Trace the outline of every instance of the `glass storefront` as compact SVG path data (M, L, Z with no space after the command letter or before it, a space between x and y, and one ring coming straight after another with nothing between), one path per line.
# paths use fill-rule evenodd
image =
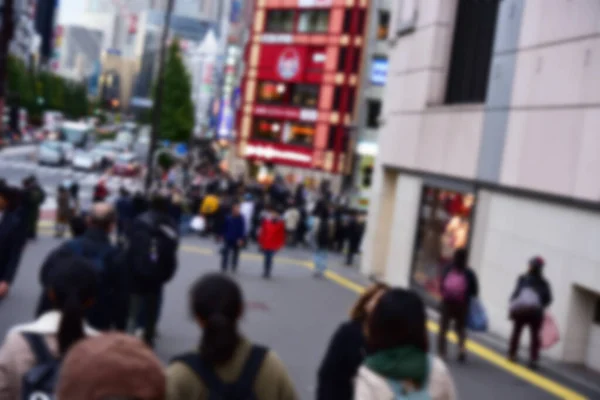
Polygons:
M301 146L312 147L313 143L313 139L316 131L315 124L310 124L294 122L286 122L284 126L283 137L283 141L288 144L296 145Z
M440 300L440 286L442 273L451 261L456 250L468 246L469 234L475 198L473 194L442 189L429 186L425 186L423 190L416 236L414 262L411 276L413 285L427 294L435 300Z
M282 125L280 121L264 118L256 118L254 121L253 138L263 141L275 142L279 142L281 134L282 129Z
M266 81L262 81L258 83L257 97L257 101L261 103L270 104L284 104L288 102L290 97L290 91L287 84L275 82Z

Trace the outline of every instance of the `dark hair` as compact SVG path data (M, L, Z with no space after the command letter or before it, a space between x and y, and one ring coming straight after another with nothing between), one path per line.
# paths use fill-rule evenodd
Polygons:
M87 228L87 224L86 217L83 215L76 215L71 219L70 224L71 233L73 237L77 237L82 236L85 232Z
M86 304L95 300L98 288L98 277L93 266L87 261L79 257L70 257L56 263L47 277L45 288L55 308L63 312L58 332L59 353L64 354L79 340L85 337L84 330L84 311Z
M203 324L203 333L200 348L200 355L207 363L214 365L222 365L231 359L238 344L240 338L237 327L237 323L243 312L243 298L241 290L237 284L230 278L220 274L210 274L204 276L193 285L190 296L192 310L197 319L201 320Z
M392 289L383 294L377 305L368 318L367 329L367 339L370 351L375 352L402 346L412 346L428 353L428 338L426 328L426 320L425 307L423 301L416 293L403 289Z
M455 251L453 259L453 264L454 266L459 268L463 268L463 269L467 267L468 251L464 248L460 248Z
M372 285L364 290L364 291L359 297L353 306L350 313L350 318L354 321L361 321L365 320L367 316L367 312L366 308L371 299L378 294L383 291L389 290L389 286L386 284L381 282L377 282Z
M170 200L169 196L162 192L159 192L152 194L149 204L149 208L155 211L160 212L165 212L169 210Z

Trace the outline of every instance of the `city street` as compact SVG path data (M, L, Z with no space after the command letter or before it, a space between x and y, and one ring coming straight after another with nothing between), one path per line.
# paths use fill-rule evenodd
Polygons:
M252 246L242 257L237 278L243 287L247 308L242 329L253 340L273 348L280 356L291 373L301 399L313 399L317 369L329 339L338 323L343 320L356 297L356 293L365 282L356 271L336 267L337 273L330 273L328 281L312 279L310 253L303 250L284 250L276 259L273 281L261 280L261 257ZM579 387L578 392L586 396L580 397L565 388L558 382L554 382L523 368L511 365L500 367L502 355L472 342L469 348L474 352L466 365L460 365L452 360L450 366L458 388L460 399L507 399L598 398ZM186 296L191 283L202 274L217 270L219 265L218 249L212 241L191 237L184 240L181 247L179 268L175 278L168 286L159 329L160 335L156 351L165 363L174 355L192 349L199 340L200 332L190 317ZM0 306L0 332L3 336L11 325L31 319L39 291L38 270L43 258L59 242L50 237L49 225L43 224L40 240L30 244L25 252L17 278L9 296ZM329 261L331 266L339 267L340 259L334 256Z

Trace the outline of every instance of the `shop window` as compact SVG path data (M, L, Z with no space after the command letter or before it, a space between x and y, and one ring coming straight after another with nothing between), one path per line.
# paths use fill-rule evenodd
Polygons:
M386 10L379 10L378 15L378 19L377 40L387 40L389 32L390 16L390 12Z
M351 31L352 17L352 9L346 9L344 13L343 28L343 33L350 33Z
M319 85L298 84L293 87L292 104L299 107L312 108L317 108L319 96Z
M362 59L362 53L361 49L356 49L355 51L352 68L352 73L357 73L359 72L360 66Z
M345 67L347 62L348 48L346 47L341 47L340 50L338 58L338 63L337 70L341 72L345 71Z
M336 86L334 90L334 96L333 100L332 111L336 111L339 110L341 103L341 94L342 90L341 87L337 86Z
M327 150L334 150L335 148L337 135L337 131L338 127L336 126L330 126L329 131L327 146Z
M455 26L452 51L447 85L446 104L477 102L485 102L494 36L499 4L499 0L484 1L474 0L459 0L458 8Z
M299 123L293 122L286 122L284 126L283 135L283 142L294 145L312 147L314 135L315 135L316 129L314 124Z
M379 100L369 99L371 100L367 100L367 127L376 129L379 125L379 119L381 111L381 101Z
M303 33L327 33L329 26L329 10L307 10L300 12L298 23L298 32Z
M274 104L283 104L288 103L291 96L291 92L290 85L283 83L271 82L267 81L263 81L258 83L257 99L259 103Z
M412 272L412 281L416 288L422 290L436 300L441 300L441 277L445 268L452 259L456 250L467 247L475 196L470 193L463 193L427 186L423 188L415 246L415 254Z
M268 32L292 32L294 28L294 10L269 10L267 13L265 31Z
M283 125L281 121L263 118L256 118L254 122L253 138L262 141L279 142L283 128Z

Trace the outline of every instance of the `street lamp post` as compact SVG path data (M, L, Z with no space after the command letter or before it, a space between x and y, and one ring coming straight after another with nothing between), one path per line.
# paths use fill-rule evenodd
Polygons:
M159 131L163 92L163 81L165 58L166 47L170 26L171 16L174 4L174 0L168 0L167 8L165 14L165 20L163 26L162 36L160 44L159 63L159 67L157 77L156 95L155 97L153 111L153 121L150 141L149 152L147 159L147 167L145 184L145 188L147 192L150 190L152 184L154 173L154 158L153 156L156 149Z

